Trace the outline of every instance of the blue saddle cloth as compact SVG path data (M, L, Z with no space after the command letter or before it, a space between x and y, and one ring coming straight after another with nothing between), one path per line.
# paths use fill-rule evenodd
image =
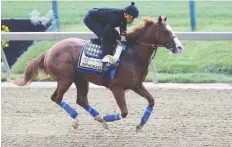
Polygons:
M93 39L95 40L90 40L87 42L86 43L83 48L84 52L87 57L90 57L98 59L102 59L104 56L104 54L100 39Z
M83 47L78 61L77 68L76 68L78 72L82 72L94 74L103 75L105 75L102 69L103 65L102 59L105 55L103 52L100 40L94 39L96 40L90 40L85 43ZM116 68L112 68L108 71L105 74L106 74L105 76L109 78L109 79L113 79L114 78L117 67ZM123 50L125 50L126 46L127 45L123 45ZM120 63L120 59L116 62L119 63Z

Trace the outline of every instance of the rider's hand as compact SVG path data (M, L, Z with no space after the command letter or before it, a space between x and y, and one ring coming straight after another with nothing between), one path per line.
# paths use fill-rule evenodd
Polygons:
M127 34L128 33L124 31L122 34L122 36L126 36Z
M121 38L121 42L126 42L126 37L122 35Z

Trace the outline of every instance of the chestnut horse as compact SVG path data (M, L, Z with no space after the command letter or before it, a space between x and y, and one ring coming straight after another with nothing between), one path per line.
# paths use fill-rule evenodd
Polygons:
M23 79L12 80L13 83L19 86L24 86L32 81L38 76L39 70L43 71L46 75L50 75L53 79L57 81L57 87L55 91L51 96L51 100L65 110L74 120L73 128L77 128L78 124L78 112L70 106L67 102L63 100L63 96L72 84L74 81L77 91L77 96L76 103L82 107L93 116L94 119L103 124L106 129L109 129L107 123L108 122L116 121L126 117L128 113L127 105L125 99L125 91L129 89L148 100L148 105L141 118L140 122L136 127L136 131L140 131L147 122L152 112L155 102L155 101L151 94L147 91L142 82L144 81L148 71L148 66L153 53L160 46L166 47L175 54L179 53L183 50L183 46L177 38L171 28L166 21L167 17L160 16L156 21L148 18L143 18L143 24L139 26L135 27L135 29L128 33L126 37L127 43L127 48L121 56L119 65L115 74L115 77L109 81L109 88L112 92L119 108L120 108L121 113L102 116L101 114L88 103L89 82L96 84L100 86L104 86L104 77L101 75L81 72L76 69L82 49L86 42L87 41L75 38L64 39L56 44L47 51L31 61L25 70L24 77Z

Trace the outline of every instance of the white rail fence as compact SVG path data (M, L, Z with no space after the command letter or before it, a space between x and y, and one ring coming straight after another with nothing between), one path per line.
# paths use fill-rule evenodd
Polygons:
M2 32L1 35L1 40L12 40L16 41L25 40L32 40L36 41L49 40L60 40L68 38L78 38L82 39L87 40L93 37L97 37L91 32L6 32L8 33ZM180 40L232 40L232 32L175 32L175 34L178 38ZM10 79L10 69L9 67L2 48L1 49L2 57L7 73L8 77L6 78ZM156 84L158 80L154 61L152 61L151 64L153 75L153 82Z
M67 38L71 38L71 37L84 39L86 40L92 37L96 37L95 36L92 32L11 32L5 33L7 32L2 32L1 34L2 40L61 40ZM232 40L232 32L175 32L176 36L181 40Z

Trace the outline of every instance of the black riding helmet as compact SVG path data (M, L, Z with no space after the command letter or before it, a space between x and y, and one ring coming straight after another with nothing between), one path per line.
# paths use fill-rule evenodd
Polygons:
M137 7L136 7L134 2L131 2L131 4L125 7L124 10L126 13L135 18L138 18L139 14L139 11Z

